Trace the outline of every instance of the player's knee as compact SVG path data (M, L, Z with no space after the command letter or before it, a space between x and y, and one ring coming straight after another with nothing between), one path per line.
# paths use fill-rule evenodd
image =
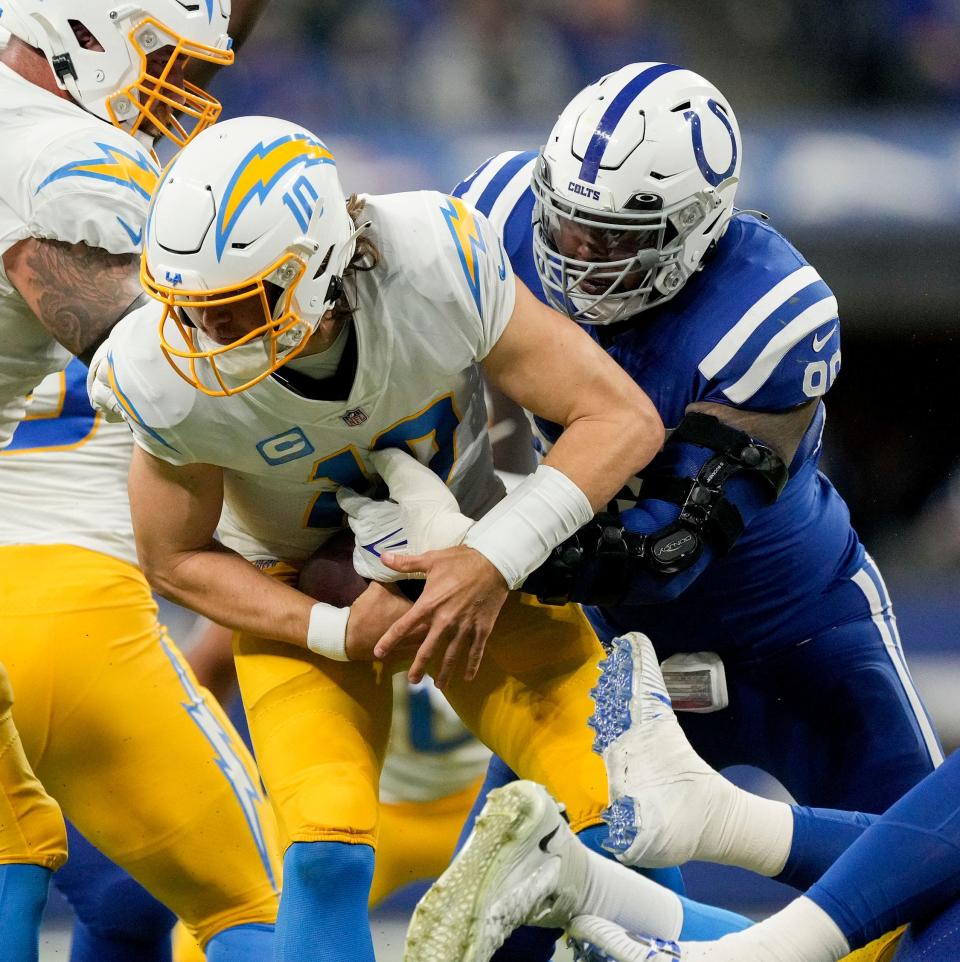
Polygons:
M320 841L322 842L296 842L289 847L284 859L284 884L316 891L321 889L342 894L351 893L366 900L372 882L374 866L374 851L370 845Z

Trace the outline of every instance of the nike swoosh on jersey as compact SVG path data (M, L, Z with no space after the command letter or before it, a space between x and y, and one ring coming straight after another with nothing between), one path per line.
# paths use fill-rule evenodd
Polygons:
M820 338L816 335L814 335L813 342L813 350L815 353L819 353L831 338L838 327L834 324L827 334L822 338Z

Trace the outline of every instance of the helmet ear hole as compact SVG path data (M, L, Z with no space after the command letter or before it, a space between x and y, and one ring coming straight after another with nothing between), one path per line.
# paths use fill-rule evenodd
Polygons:
M335 302L340 299L344 290L342 278L338 276L331 277L325 299L328 302Z
M330 245L324 257L315 274L313 279L316 280L320 278L327 268L334 249L334 245Z

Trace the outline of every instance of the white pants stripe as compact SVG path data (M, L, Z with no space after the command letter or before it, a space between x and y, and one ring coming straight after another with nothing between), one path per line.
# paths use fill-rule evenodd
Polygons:
M911 706L932 762L935 767L943 763L944 755L906 664L888 593L879 571L870 556L866 555L864 566L851 579L863 593L868 603L872 620L880 633L885 648Z

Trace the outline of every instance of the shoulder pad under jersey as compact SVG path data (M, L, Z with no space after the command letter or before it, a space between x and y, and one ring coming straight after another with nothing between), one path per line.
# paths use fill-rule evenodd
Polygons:
M838 305L835 296L817 272L776 230L750 217L740 217L731 224L729 250L722 249L716 261L704 267L704 286L691 308L708 312L699 320L710 332L697 370L706 383L698 398L755 410L770 411L786 410L827 392L840 366Z
M157 327L161 310L159 305L152 301L122 319L114 328L108 340L106 361L110 386L138 444L156 457L175 464L182 464L192 461L182 427L201 395L195 388L178 376L161 352Z
M470 360L480 360L487 355L501 335L513 312L515 297L514 275L499 236L484 216L458 198L431 191L421 191L370 199L377 239L383 242L383 255L389 273L401 271L407 284L432 304L444 305L445 322L457 331L469 346Z
M32 160L25 185L26 221L30 236L72 243L83 243L115 254L138 253L141 249L149 199L159 177L159 170L154 160L132 137L103 123L92 122L61 135Z

